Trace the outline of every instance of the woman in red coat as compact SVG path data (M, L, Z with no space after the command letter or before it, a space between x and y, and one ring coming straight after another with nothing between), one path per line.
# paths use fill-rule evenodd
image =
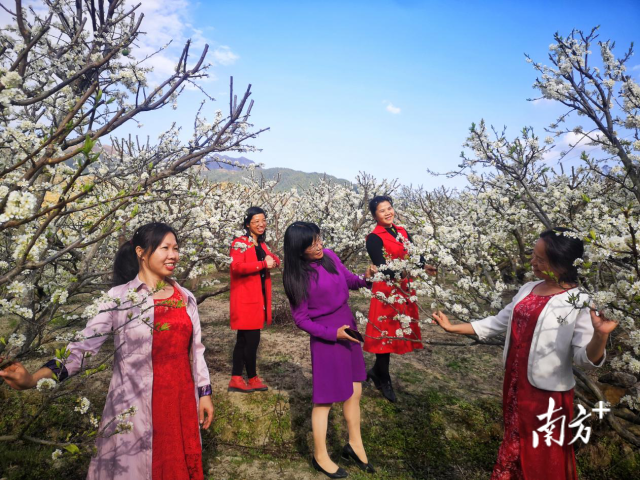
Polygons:
M271 253L265 243L266 217L264 210L258 207L251 207L247 210L243 225L247 235L236 238L232 243L231 252L232 261L230 271L230 322L232 330L237 330L237 339L233 354L232 375L228 391L247 392L267 390L268 388L257 375L256 368L257 351L260 340L260 331L266 323L271 324L271 287L270 270L281 265L278 257ZM245 382L242 376L246 366L248 382Z
M368 378L372 379L375 385L389 401L396 402L396 397L392 387L389 371L390 353L402 354L423 348L421 341L421 333L418 321L419 316L417 304L409 301L409 295L416 295L410 291L410 279L406 277L396 280L389 286L386 281L374 282L364 345L364 351L377 354L374 367L368 371ZM382 268L388 260L404 258L407 254L406 246L397 237L402 236L406 240L411 241L411 237L404 228L393 223L395 216L391 198L387 196L376 196L369 202L369 209L377 224L372 233L367 236L366 247L372 263ZM399 320L393 319L398 315L406 315L412 319L401 340L387 338L396 336L396 330L403 328ZM390 305L374 297L380 291L386 299L392 295L401 297L404 301ZM434 266L424 265L425 270L430 274L435 274ZM394 279L395 275L392 271L382 271Z

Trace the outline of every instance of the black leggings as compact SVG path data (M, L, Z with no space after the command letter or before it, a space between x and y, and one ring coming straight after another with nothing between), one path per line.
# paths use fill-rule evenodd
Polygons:
M257 351L260 341L260 329L253 330L237 330L237 340L233 352L233 359L232 376L241 376L246 365L247 377L252 378L257 375L256 368Z
M390 381L389 367L390 363L390 353L385 353L383 354L376 354L376 359L375 363L373 367L374 372L378 377L381 381L385 383Z

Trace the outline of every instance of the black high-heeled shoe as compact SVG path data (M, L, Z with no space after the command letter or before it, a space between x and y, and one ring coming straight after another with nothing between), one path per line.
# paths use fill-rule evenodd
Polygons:
M371 463L365 463L361 461L348 442L343 448L342 453L342 458L346 460L352 459L360 469L367 473L375 473L375 470Z
M333 473L330 473L324 470L318 463L314 457L312 457L312 465L314 469L324 474L329 478L334 479L347 478L348 474L345 470L340 467L339 466L337 471Z

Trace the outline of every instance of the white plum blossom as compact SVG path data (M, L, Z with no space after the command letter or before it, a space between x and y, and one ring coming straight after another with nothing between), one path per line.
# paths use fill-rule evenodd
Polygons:
M58 289L56 290L55 290L51 297L52 304L53 303L62 304L66 303L66 302L68 298L68 291L65 289Z
M126 420L125 419L135 415L138 411L137 406L133 405L132 406L125 410L120 414L115 417L120 421Z
M114 433L117 434L127 433L132 431L134 426L132 422L124 420L125 421L119 421L116 426Z
M56 342L61 342L65 343L74 342L80 341L86 339L82 332L76 331L74 332L68 332L56 334L55 338Z
M126 299L130 301L133 304L138 304L140 301L140 297L137 292L133 289L129 289L126 295Z
M8 197L7 204L2 215L0 215L0 223L6 222L13 219L20 219L25 218L32 214L35 207L37 199L31 192L12 191Z
M89 421L92 427L97 429L99 426L99 419L92 413L90 413L89 416Z
M85 397L83 397L78 399L78 404L74 409L74 411L78 412L81 414L86 414L90 406L90 401Z
M38 391L43 392L51 390L57 387L57 383L55 380L48 378L43 378L39 380L38 381L36 387Z
M26 340L26 336L22 334L17 334L15 333L10 335L7 344L12 347L16 348L20 348L25 344Z

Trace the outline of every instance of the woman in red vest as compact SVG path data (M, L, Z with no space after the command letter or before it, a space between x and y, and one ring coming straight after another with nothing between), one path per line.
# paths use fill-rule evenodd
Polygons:
M388 285L386 281L374 282L364 345L364 351L376 354L376 361L372 369L367 372L368 377L390 402L396 401L389 372L390 353L403 354L422 348L420 328L418 322L419 317L417 304L409 301L410 287L410 280L407 276L397 279L393 271L382 271L394 280L394 285ZM390 196L376 196L369 203L369 209L377 223L372 233L367 236L366 247L372 263L378 267L386 265L387 260L403 258L408 254L405 245L397 238L401 236L411 242L411 237L403 227L394 224L395 214ZM397 337L396 331L402 328L401 322L393 318L399 315L406 315L413 319L403 335L404 339L392 339L386 337ZM387 298L393 295L405 300L391 305L375 297L379 291ZM435 268L425 264L425 270L430 274L435 274Z
M265 243L266 219L265 211L258 207L251 207L247 210L243 225L246 235L237 238L232 242L231 253L232 261L230 271L230 324L232 330L237 330L237 339L233 354L232 375L228 391L245 392L261 391L269 389L257 375L256 369L257 351L260 340L260 332L265 323L270 324L272 319L271 306L271 287L270 270L279 266L281 261L270 251ZM246 366L248 383L241 377Z

